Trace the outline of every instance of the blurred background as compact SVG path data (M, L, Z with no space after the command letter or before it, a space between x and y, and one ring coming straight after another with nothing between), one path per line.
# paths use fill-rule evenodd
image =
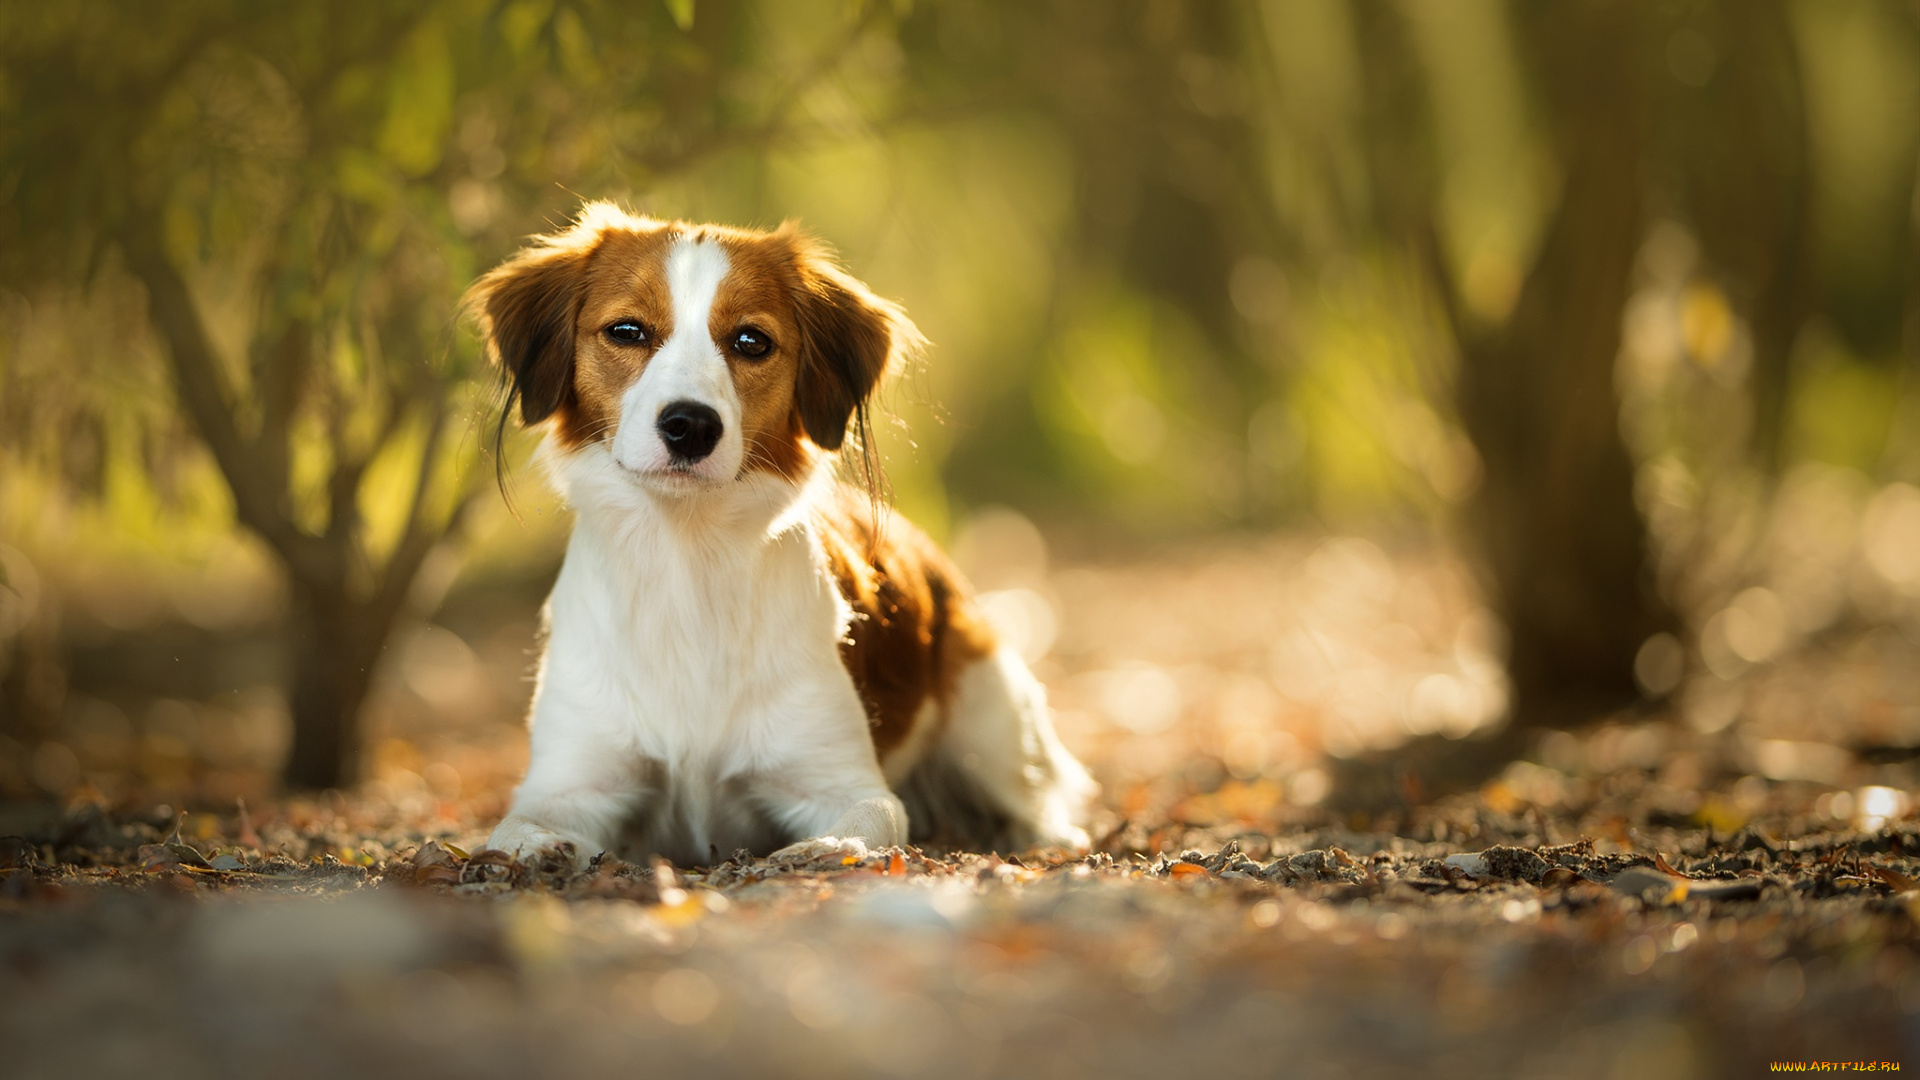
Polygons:
M494 387L456 302L473 277L596 197L662 216L768 226L792 217L835 244L854 273L907 308L936 348L888 391L877 446L894 503L951 548L1051 689L1067 740L1096 767L1117 815L1232 820L1322 804L1349 763L1480 742L1534 757L1504 781L1525 800L1552 800L1572 729L1597 763L1666 771L1680 813L1715 815L1673 749L1708 738L1753 777L1842 786L1858 762L1901 758L1920 742L1920 62L1920 5L1769 0L1529 3L819 0L473 0L310 4L73 2L0 6L0 787L5 799L225 805L290 789L351 788L403 815L490 811L519 774L539 612L567 531L517 435L501 447L513 500L495 490Z

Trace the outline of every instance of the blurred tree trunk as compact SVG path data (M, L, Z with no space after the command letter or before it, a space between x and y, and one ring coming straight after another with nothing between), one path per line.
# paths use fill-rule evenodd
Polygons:
M292 510L290 418L312 364L312 326L281 319L254 344L264 413L250 428L181 267L166 248L151 215L135 218L121 236L128 267L148 291L149 316L164 342L180 406L204 441L231 492L238 520L270 547L286 569L291 597L288 632L289 702L294 738L282 779L290 788L336 788L357 779L361 708L371 687L375 663L425 560L440 543L457 530L475 488L458 493L444 518L428 511L429 490L444 449L441 444L449 403L445 396L413 402L429 415L405 526L392 551L379 561L368 552L357 502L368 465L395 437L408 403L388 402L372 444L358 452L336 439L332 469L326 481L328 521L319 531L303 528Z
M1559 724L1638 700L1632 665L1641 643L1673 621L1654 587L1614 380L1622 318L1645 222L1642 163L1646 139L1637 5L1571 4L1515 6L1515 21L1560 168L1561 190L1510 311L1502 320L1468 310L1439 239L1435 166L1419 90L1407 80L1418 70L1396 12L1376 3L1361 7L1359 25L1369 49L1368 93L1376 131L1371 152L1379 219L1419 249L1441 296L1459 359L1455 396L1459 416L1483 463L1483 477L1466 513L1493 603L1510 633L1511 721L1520 728Z
M1615 370L1631 273L1644 228L1641 164L1645 134L1639 88L1638 14L1633 4L1553 6L1517 20L1537 59L1542 98L1550 112L1564 177L1560 198L1505 326L1480 331L1454 318L1462 361L1458 390L1459 413L1484 462L1484 478L1471 507L1471 518L1510 638L1509 672L1514 688L1513 719L1520 726L1552 724L1637 700L1632 666L1641 643L1672 621L1652 585L1645 530L1633 495L1633 463L1621 438Z
M292 747L284 769L285 784L304 790L334 787L359 774L360 712L371 685L372 670L391 626L378 624L377 614L344 600L338 593L297 587L289 615L288 638L290 653L289 704L294 723Z
M1515 691L1514 718L1522 724L1558 721L1571 709L1623 704L1634 699L1633 661L1640 644L1668 620L1650 585L1644 531L1633 496L1633 466L1619 433L1619 404L1612 381L1631 266L1640 233L1640 203L1630 122L1612 118L1582 129L1590 139L1569 163L1566 190L1507 324L1492 333L1460 335L1459 414L1484 463L1484 476L1468 511L1500 613L1510 633L1509 671Z

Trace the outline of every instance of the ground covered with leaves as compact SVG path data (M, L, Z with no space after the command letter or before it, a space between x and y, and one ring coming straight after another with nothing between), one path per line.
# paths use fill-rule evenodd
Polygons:
M1576 746L1600 765L1521 763L1472 793L1374 814L1270 804L1233 779L1151 822L1123 821L1111 810L1094 854L893 851L854 864L778 865L742 855L705 869L602 861L585 871L519 864L480 847L487 824L461 803L413 814L347 795L210 814L13 806L0 826L0 1034L10 1076L633 1076L1466 1075L1487 1072L1566 1077L1752 1075L1777 1062L1920 1063L1920 824L1911 818L1909 765L1880 765L1855 789L1707 769L1711 782L1683 792L1661 783L1676 758L1715 762L1739 744L1654 724L1592 733ZM1657 742L1661 763L1643 766L1606 759L1623 744Z

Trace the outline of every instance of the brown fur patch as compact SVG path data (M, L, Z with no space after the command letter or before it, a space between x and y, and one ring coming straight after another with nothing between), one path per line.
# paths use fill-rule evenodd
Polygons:
M728 360L735 388L742 405L742 423L747 453L742 469L766 471L794 480L802 477L817 457L796 420L794 398L802 373L803 340L796 304L803 281L802 255L790 230L767 233L709 227L701 233L721 245L728 255L729 271L716 294L709 318L709 332ZM752 328L768 336L773 346L764 357L749 359L735 354L730 343L740 330Z
M883 758L907 739L926 701L947 701L962 669L993 651L996 642L960 573L932 541L901 516L876 508L863 494L841 485L831 504L818 510L817 522L829 564L843 595L857 614L840 652L867 709L876 751Z
M600 231L591 260L585 265L579 285L578 329L573 381L577 405L570 415L557 416L556 436L569 449L597 439L610 438L617 422L620 400L661 344L675 332L672 301L665 274L666 257L681 230L673 224L640 229L606 228ZM605 328L623 319L635 319L650 332L650 343L643 347L615 342L604 335Z

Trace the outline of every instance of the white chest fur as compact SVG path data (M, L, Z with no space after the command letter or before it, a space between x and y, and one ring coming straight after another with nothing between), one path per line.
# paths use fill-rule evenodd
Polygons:
M607 743L673 766L706 764L724 777L765 767L764 752L783 737L779 725L768 723L787 709L794 685L841 673L833 644L844 630L847 609L824 572L808 522L746 512L687 507L685 514L591 510L580 518L550 601L550 638L535 717L536 731L547 707L583 708L602 720Z
M558 472L583 508L548 606L549 636L532 715L532 766L516 797L514 814L597 850L646 849L689 863L742 846L764 848L770 840L814 835L839 819L850 801L883 796L891 801L872 748L865 712L837 651L850 614L825 567L800 488L775 477L754 477L699 499L668 499L633 488L591 449L563 462Z

